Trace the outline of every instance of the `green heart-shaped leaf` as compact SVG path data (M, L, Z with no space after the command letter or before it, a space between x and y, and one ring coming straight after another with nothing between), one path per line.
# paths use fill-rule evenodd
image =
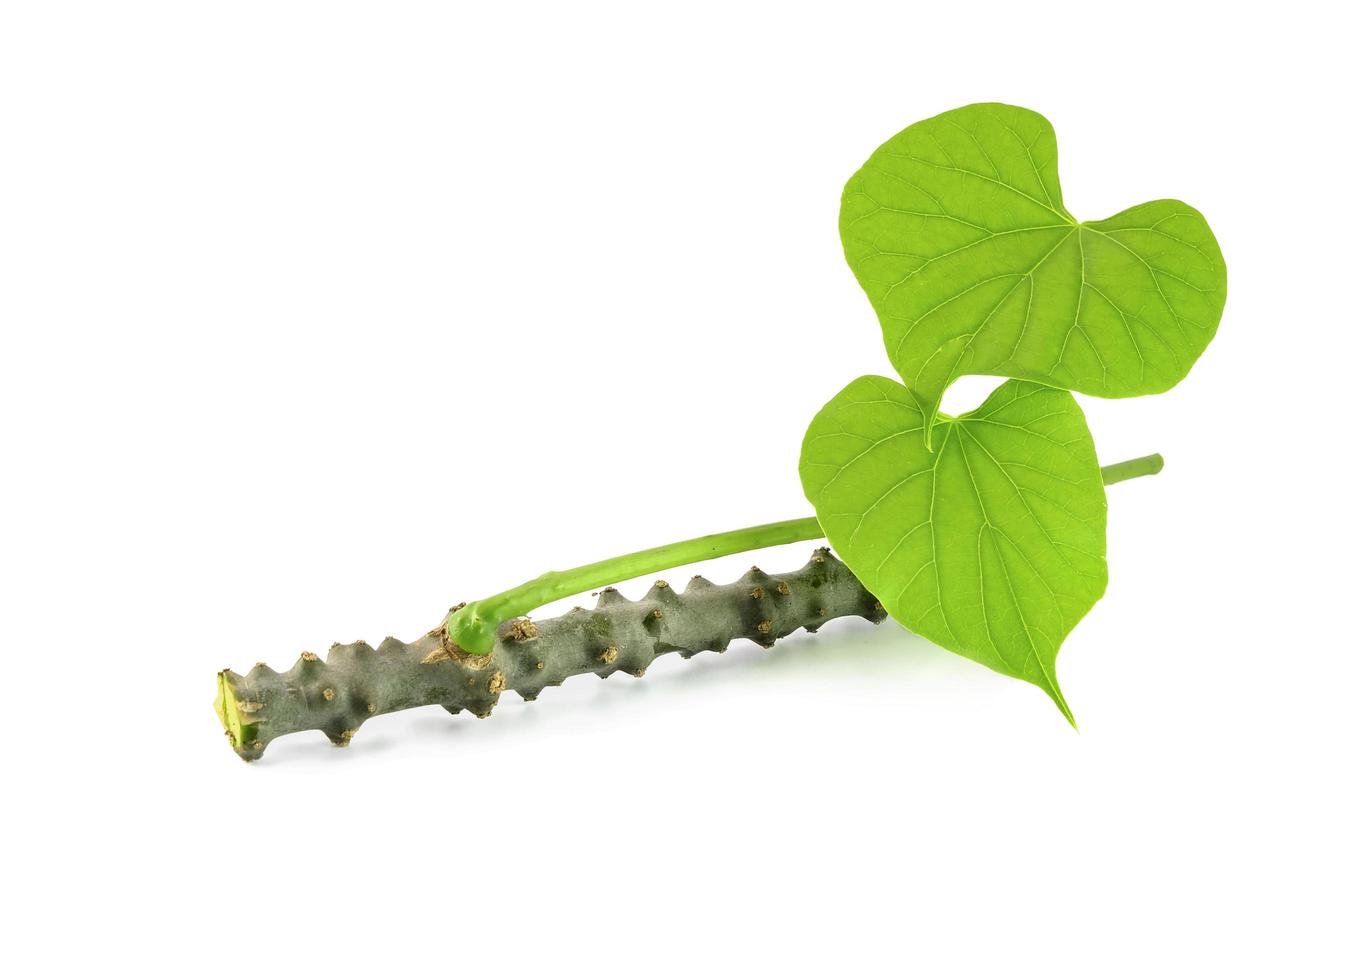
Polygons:
M923 413L913 394L894 380L867 375L851 383L819 412L805 436L799 465L803 487L833 548L891 615L910 630L1003 673L1032 682L1047 692L1073 724L1056 680L1055 659L1064 638L1106 590L1106 498L1092 439L1081 411L1070 393L1021 380L1002 384L977 411L954 418L939 416L932 429L932 451L925 446Z
M1055 135L1047 119L1030 110L999 104L977 104L944 113L911 126L881 146L845 186L839 223L847 259L880 317L889 358L932 421L944 390L959 376L975 374L1022 378L1107 398L1162 392L1182 379L1215 334L1226 297L1226 269L1219 246L1201 214L1181 201L1161 200L1135 206L1103 221L1078 222L1066 210L1061 197Z

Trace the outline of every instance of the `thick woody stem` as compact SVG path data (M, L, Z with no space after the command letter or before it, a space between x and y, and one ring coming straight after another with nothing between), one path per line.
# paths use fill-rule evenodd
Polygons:
M280 674L260 662L246 676L227 670L219 672L216 708L234 750L248 762L260 757L271 740L296 731L322 730L335 745L346 746L367 717L435 703L456 714L463 710L487 718L504 690L513 690L528 701L575 674L596 673L604 678L619 670L640 678L656 657L674 651L688 657L705 650L724 651L732 640L744 638L766 647L802 627L812 632L831 619L856 615L878 623L887 616L880 604L828 549L818 549L801 570L771 576L754 567L736 583L718 586L697 575L681 594L659 579L642 599L629 601L612 588L600 592L595 610L574 609L565 615L537 623L521 618L502 624L491 653L474 656L456 648L442 626L409 644L388 637L376 649L365 643L333 645L326 661L306 651L290 670Z

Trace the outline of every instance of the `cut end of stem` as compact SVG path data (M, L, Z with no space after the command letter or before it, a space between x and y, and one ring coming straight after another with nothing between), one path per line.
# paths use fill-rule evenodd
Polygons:
M214 705L215 710L232 745L237 748L241 745L243 736L237 701L233 687L226 678L227 671L223 670L217 674L218 690Z
M1102 467L1103 485L1109 485L1142 476L1156 475L1161 472L1164 466L1164 458L1159 454L1155 453L1147 456L1112 464Z

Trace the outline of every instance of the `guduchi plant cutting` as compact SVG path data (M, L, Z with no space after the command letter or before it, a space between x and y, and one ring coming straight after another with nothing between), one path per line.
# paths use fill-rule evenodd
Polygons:
M935 644L1043 689L1073 725L1073 715L1056 679L1056 657L1065 638L1107 588L1105 485L1161 471L1159 455L1100 467L1089 428L1072 392L1118 399L1166 391L1183 378L1216 333L1226 297L1226 267L1217 242L1201 213L1179 200L1151 200L1101 220L1076 220L1061 199L1055 134L1047 119L1028 109L993 103L966 106L914 124L883 144L849 181L841 198L840 229L846 259L878 315L888 356L899 377L863 376L846 385L813 419L803 439L798 471L814 516L719 533L539 576L504 592L453 608L438 626L413 643L333 645L326 661L308 651L284 674L259 663L245 675L221 670L215 709L238 756L253 761L278 736L314 728L342 747L374 715L430 704L486 717L508 689L529 700L576 673L643 675L660 654L724 650L736 638L768 646L801 628L811 632L836 617L893 618ZM754 567L736 583L718 586L696 575L682 593L659 579L640 600L624 599L610 584L714 557L822 537L829 541L799 570L772 576ZM943 393L964 374L1007 378L978 409L952 417L940 411ZM601 588L596 606L535 623L528 613L555 600Z

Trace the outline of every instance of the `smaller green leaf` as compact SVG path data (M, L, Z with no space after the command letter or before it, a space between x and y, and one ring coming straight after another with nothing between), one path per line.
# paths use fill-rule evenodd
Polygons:
M803 487L833 548L900 624L954 652L1043 688L1072 723L1074 719L1056 681L1055 660L1064 638L1106 590L1106 499L1094 446L1082 413L1070 393L1023 380L1002 384L978 410L955 418L939 415L932 432L932 451L924 446L924 413L909 389L890 379L867 375L851 383L820 411L806 433L799 464Z

